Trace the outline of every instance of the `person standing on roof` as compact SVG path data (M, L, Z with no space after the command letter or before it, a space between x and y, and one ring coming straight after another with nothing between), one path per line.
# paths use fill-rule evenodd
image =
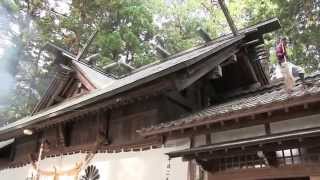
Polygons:
M282 63L286 62L287 58L288 60L287 49L287 40L284 36L282 39L281 37L277 45L276 46L276 54L278 61L278 62L281 67Z
M290 78L290 76L297 77L299 77L304 86L305 84L305 80L304 76L305 72L303 68L292 63L288 62L287 43L287 38L283 37L281 37L276 47L276 54L278 61L283 73L282 73L285 77L285 73L287 73L287 78ZM288 69L286 71L286 65ZM290 74L290 75L288 74L289 72Z

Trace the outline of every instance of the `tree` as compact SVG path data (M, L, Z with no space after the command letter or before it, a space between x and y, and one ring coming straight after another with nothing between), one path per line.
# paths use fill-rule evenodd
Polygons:
M64 13L58 10L59 1L50 2L50 1L29 0L21 1L1 0L0 5L3 10L1 16L7 20L14 27L2 26L1 35L9 37L8 42L13 43L3 56L4 62L2 62L3 66L8 67L12 78L16 80L12 94L5 97L11 97L6 105L10 107L3 112L11 112L7 119L15 119L29 114L50 80L49 79L54 75L51 71L52 57L44 53L38 59L38 54L46 41L51 41L77 54L93 31L99 29L99 33L96 40L89 49L88 55L96 53L100 53L102 58L95 64L102 67L105 65L112 62L124 61L138 67L153 61L153 54L150 43L153 33L153 21L151 13L148 9L144 7L142 1L138 0L117 0L99 0L95 1L79 0L74 0L69 4L65 3Z
M257 3L253 0L243 0L246 5L245 12L248 14L249 22L253 23L273 17L278 17L282 25L282 29L276 32L275 37L270 38L269 47L274 46L277 39L281 36L285 36L289 38L290 44L290 61L298 65L305 67L309 72L313 71L317 68L320 61L320 38L319 40L320 30L319 26L320 22L320 0L299 0L295 1L281 0L262 0ZM275 56L273 56L273 60L275 61Z
M56 12L52 16L52 10L39 20L40 27L46 30L41 33L48 40L54 41L62 46L65 46L74 53L77 54L79 50L85 43L92 32L97 29L99 30L96 40L89 49L89 54L101 53L102 58L97 62L99 66L103 66L112 62L123 61L134 64L142 59L147 58L152 59L152 55L149 50L151 47L149 43L152 38L153 32L153 21L151 11L144 6L142 1L138 0L99 0L95 1L79 0L73 0L69 6L69 10L67 14L59 14Z
M44 91L51 77L52 57L44 52L38 59L38 54L42 46L46 41L50 41L76 54L84 45L92 32L99 30L97 37L88 50L86 56L99 53L101 57L95 65L102 68L107 65L114 62L123 62L135 67L139 67L159 59L157 58L154 45L162 46L172 54L177 53L204 42L197 33L197 29L201 28L208 32L213 39L231 32L218 3L214 0L90 0L53 1L43 0L0 0L0 23L4 23L0 28L0 37L7 40L3 46L7 47L1 58L0 70L9 74L12 80L13 93L0 99L0 104L10 105L8 109L0 109L0 115L9 119L15 119L29 114L33 106ZM319 29L320 19L320 0L299 0L295 1L283 0L260 0L258 4L256 0L228 0L226 3L238 29L274 17L278 17L282 25L282 29L265 37L267 46L273 51L277 38L281 36L287 36L290 40L290 60L297 64L302 65L311 71L318 67L320 55ZM119 75L129 72L117 65L111 72ZM272 62L276 62L275 56L271 56Z
M46 71L43 67L47 65L44 61L41 66L37 57L36 59L36 54L42 41L37 35L38 31L34 19L37 18L37 10L38 6L37 3L29 1L20 1L0 0L1 9L0 17L3 24L0 29L0 34L5 38L7 43L3 44L6 48L5 52L2 57L0 62L1 72L6 74L15 81L11 84L9 84L11 91L4 95L2 106L3 116L5 121L12 120L28 115L44 90L48 77Z

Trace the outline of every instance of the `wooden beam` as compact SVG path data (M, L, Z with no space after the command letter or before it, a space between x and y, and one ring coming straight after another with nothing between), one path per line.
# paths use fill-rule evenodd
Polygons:
M209 42L213 40L212 39L208 33L209 32L207 32L201 28L197 28L199 29L197 30L200 36L205 42Z
M237 57L235 54L233 55L225 61L219 65L221 65L221 67L222 67L232 64L236 63L238 60L237 61Z
M220 65L219 65L215 67L214 67L212 71L208 74L208 77L211 79L218 79L222 77L222 69Z
M55 90L51 96L47 104L46 103L46 107L48 107L55 103L56 99L57 95L58 97L59 95L63 90L65 87L67 83L68 78L67 80L67 78L62 78L55 88Z
M102 68L103 70L107 70L119 64L116 62L112 62L114 63L111 63L107 65Z
M265 129L265 133L268 135L272 134L271 133L270 123L268 122L267 121L264 125Z
M84 46L85 47L81 49L78 53L75 60L80 60L84 54L87 50L90 45L94 39L98 32L98 30L94 31L96 32L93 32L89 38L89 39Z
M220 6L225 16L231 30L234 36L237 36L238 35L238 31L231 16L227 7L225 4L224 0L218 0Z
M257 75L252 64L251 63L249 58L246 54L242 53L241 54L242 59L243 57L243 61L245 65L247 70L253 81L254 82L259 82L258 79Z
M58 127L58 142L60 146L65 147L66 145L66 139L65 128L63 124L59 124Z
M156 48L157 53L163 58L167 58L171 55L170 52L169 52L162 47L157 45Z
M243 46L249 46L261 43L261 39L256 39L245 43Z
M179 91L183 90L191 85L218 66L227 59L231 57L233 55L239 51L236 47L230 47L223 51L222 51L216 55L211 58L208 59L204 62L190 69L185 73L178 75L177 76L175 82L178 91Z

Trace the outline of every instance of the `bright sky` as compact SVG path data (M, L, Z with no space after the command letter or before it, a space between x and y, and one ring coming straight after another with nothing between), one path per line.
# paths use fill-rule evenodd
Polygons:
M54 8L55 11L62 14L66 14L65 15L69 13L69 7L72 2L70 1L72 0L50 0L48 1L49 3L50 8Z

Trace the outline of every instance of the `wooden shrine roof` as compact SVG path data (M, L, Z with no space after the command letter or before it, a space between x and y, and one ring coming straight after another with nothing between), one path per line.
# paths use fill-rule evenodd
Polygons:
M209 107L208 108L192 114L180 119L166 123L164 123L151 127L142 129L138 131L142 136L147 136L166 133L178 130L181 130L198 126L202 126L220 121L233 120L241 117L253 115L259 113L268 112L277 109L283 108L305 103L310 103L314 101L320 101L320 73L316 73L306 78L312 85L305 89L302 88L302 85L298 85L294 88L292 93L288 94L281 84L278 83L268 87L264 87L263 89L258 89L251 91L244 91L242 95L241 93L227 102Z
M96 70L84 63L80 61L73 60L72 63L75 67L76 68L92 83L97 89L101 89L112 84L115 80L112 78Z
M22 129L32 124L41 122L45 120L65 113L97 101L101 99L110 97L117 94L151 81L155 79L186 67L191 65L208 56L217 52L225 47L238 42L243 38L243 36L239 36L224 40L220 42L205 46L195 50L159 64L152 66L149 68L140 71L133 74L117 80L110 85L103 88L94 90L89 93L79 97L71 99L60 104L49 108L34 114L33 116L28 116L17 121L0 128L0 134L1 134L20 129Z
M101 87L91 91L87 94L77 97L40 111L31 116L26 117L2 127L0 127L0 139L3 140L15 136L8 134L15 132L15 134L22 134L23 129L33 125L45 122L49 119L63 115L69 112L74 111L88 105L95 103L100 100L113 97L119 94L169 74L190 66L209 56L213 55L230 46L238 46L240 42L244 40L249 35L256 34L260 35L279 29L280 25L278 19L274 18L250 27L240 30L240 34L236 37L229 35L224 36L202 45L172 56L165 61L133 73L120 79L113 79L108 77L106 84L104 79L98 83L102 82ZM80 69L86 72L88 79L92 71L88 67L88 65L75 62ZM61 49L56 50L69 59L73 59L72 54L68 53Z

